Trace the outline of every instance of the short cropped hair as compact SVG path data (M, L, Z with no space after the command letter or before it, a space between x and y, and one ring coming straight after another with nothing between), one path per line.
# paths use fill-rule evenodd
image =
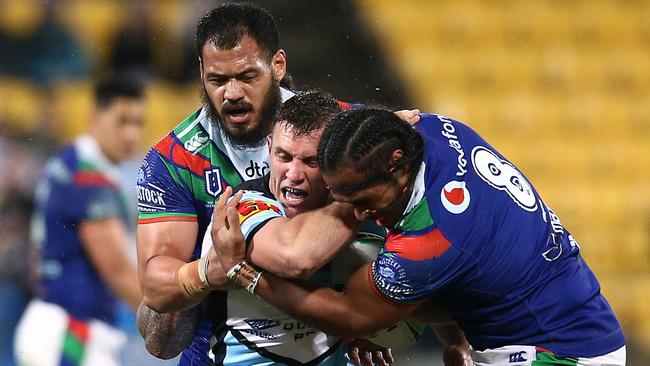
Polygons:
M199 59L202 59L202 51L206 42L211 42L219 49L231 49L237 46L244 36L249 36L256 41L269 61L279 48L279 41L277 25L271 14L264 9L255 5L246 3L227 3L219 6L205 14L197 23L196 34L196 49Z
M142 99L144 94L144 86L141 80L136 76L125 73L111 73L104 76L97 81L94 88L94 93L95 105L99 108L106 108L117 98Z
M302 94L296 95L285 102L278 111L274 120L274 126L277 124L284 124L295 136L307 135L323 128L329 120L342 111L342 109L338 102L329 94L320 90L312 90Z

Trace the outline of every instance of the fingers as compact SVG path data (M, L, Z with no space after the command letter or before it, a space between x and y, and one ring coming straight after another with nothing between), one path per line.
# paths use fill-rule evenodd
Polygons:
M350 347L349 351L348 352L348 356L353 364L356 365L360 366L361 365L361 361L359 357L359 351L358 347Z
M227 229L236 231L234 232L236 233L241 233L240 226L239 216L237 210L233 207L228 207L227 210L227 218L226 225Z
M215 211L216 211L220 209L224 206L225 206L233 191L232 187L228 186L227 186L221 194L215 206Z
M392 354L392 350L389 348L383 348L382 353L383 351L383 359L387 362L385 363L391 364L395 363L395 360Z

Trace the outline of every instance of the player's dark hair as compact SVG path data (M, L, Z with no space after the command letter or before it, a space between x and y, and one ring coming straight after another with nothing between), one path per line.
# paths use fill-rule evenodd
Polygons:
M245 35L255 40L269 61L279 48L279 43L277 26L271 14L262 8L252 4L244 3L227 3L219 6L206 13L197 23L196 34L196 50L200 59L202 59L202 50L206 42L210 42L219 49L231 49L237 46Z
M392 173L397 169L410 166L413 172L418 169L423 153L423 139L413 127L398 117L391 111L381 109L368 108L348 110L339 114L327 123L320 141L318 151L318 164L323 173L332 172L341 166L350 167L369 178L353 186L337 187L337 189L356 190L364 188L378 181L391 179ZM389 166L392 152L396 149L404 150L404 156L392 166Z
M95 83L94 92L95 105L99 108L106 108L117 98L142 99L144 92L144 85L140 78L134 75L127 73L112 73L103 76Z
M298 136L311 134L311 133L324 127L330 119L342 111L341 107L337 101L329 94L320 90L312 90L302 94L296 95L285 102L280 108L274 121L274 125L278 123L282 123L289 127L292 133Z

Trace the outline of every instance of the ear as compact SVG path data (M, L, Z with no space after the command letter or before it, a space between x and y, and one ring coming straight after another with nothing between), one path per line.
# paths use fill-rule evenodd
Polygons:
M404 151L401 149L395 149L391 154L390 160L389 161L389 165L392 173L396 164L402 159L404 155Z
M280 82L284 76L286 72L286 54L284 50L280 49L273 55L271 62L271 66L274 78L276 82Z
M269 151L269 155L271 155L272 145L272 134L266 136L268 149Z

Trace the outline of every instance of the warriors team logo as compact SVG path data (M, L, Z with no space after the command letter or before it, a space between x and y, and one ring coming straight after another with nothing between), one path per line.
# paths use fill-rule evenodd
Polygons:
M215 197L221 193L222 189L220 170L219 167L205 170L205 187L207 192L211 195Z
M441 192L441 201L446 210L454 214L461 214L467 209L470 203L470 194L465 185L465 182L453 181L449 181L443 188Z

